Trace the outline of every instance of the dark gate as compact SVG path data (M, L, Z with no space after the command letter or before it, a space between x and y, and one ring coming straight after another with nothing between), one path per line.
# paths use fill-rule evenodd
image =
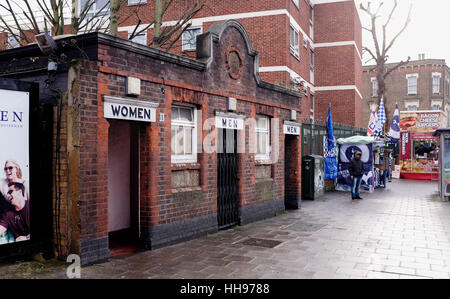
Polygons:
M217 154L218 176L217 180L218 186L218 194L217 198L218 212L218 224L220 230L238 224L239 220L238 199L238 188L237 165L238 161L237 150L237 130L218 129L218 154Z

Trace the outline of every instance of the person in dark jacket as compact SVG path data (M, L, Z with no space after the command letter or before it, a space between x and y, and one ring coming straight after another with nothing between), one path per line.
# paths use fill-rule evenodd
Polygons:
M362 152L356 151L353 158L350 162L349 168L348 169L352 182L352 200L357 199L362 199L360 196L360 187L362 178L364 174L364 170L363 163L361 159Z

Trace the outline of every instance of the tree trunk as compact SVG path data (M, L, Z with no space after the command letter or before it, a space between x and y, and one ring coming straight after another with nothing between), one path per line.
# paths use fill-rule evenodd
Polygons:
M111 0L110 5L110 14L111 12L110 19L110 24L109 33L114 36L117 36L118 32L119 17L120 3L122 1L118 0Z
M155 18L154 29L153 42L152 46L155 48L160 49L161 45L160 42L160 38L162 22L162 17L163 17L162 13L163 9L162 4L162 0L156 0L155 3Z

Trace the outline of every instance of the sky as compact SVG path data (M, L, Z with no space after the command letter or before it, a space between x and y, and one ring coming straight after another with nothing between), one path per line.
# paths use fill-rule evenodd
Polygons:
M450 36L448 33L450 30L450 0L398 0L398 5L389 26L387 27L388 41L401 29L404 24L407 17L410 5L412 5L411 16L411 21L405 30L401 35L388 53L389 57L388 62L398 62L402 60L406 60L409 55L412 60L418 60L418 53L425 53L425 58L436 59L445 59L446 63L450 66ZM377 8L380 2L384 2L383 8L380 13L382 15L378 23L380 28L382 24L384 24L394 4L394 0L372 0L372 8ZM370 27L370 20L365 12L360 11L359 6L360 2L367 4L368 0L355 0L363 27ZM373 40L369 32L363 29L363 45L373 49ZM371 57L367 54L363 54L363 64L366 65L374 64L374 61L367 62Z

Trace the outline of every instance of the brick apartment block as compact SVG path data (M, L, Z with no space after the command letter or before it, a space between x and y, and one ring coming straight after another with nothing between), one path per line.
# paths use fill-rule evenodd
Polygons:
M386 126L389 127L397 103L400 111L413 110L441 110L449 114L450 110L450 70L444 59L426 59L422 53L418 60L414 60L392 72L387 78L385 82L386 86L386 93L384 101L386 115L387 119ZM363 86L362 91L364 99L363 112L364 118L364 122L367 126L373 105L379 106L377 91L373 90L377 88L375 81L376 77L376 70L374 70L374 65L363 66ZM391 63L386 65L387 68L393 67L396 63ZM409 82L410 86L408 89L408 78L412 78Z
M228 1L205 0L206 6L192 20L191 32L195 35L206 31L213 23L233 19L238 20L249 34L253 48L259 52L260 75L262 79L282 86L293 87L292 81L303 81L307 89L307 98L302 103L301 109L305 121L309 122L309 118L325 120L329 104L332 104L333 122L360 127L366 126L362 116L362 67L361 58L362 48L361 23L353 0L237 0ZM118 37L128 38L138 21L137 12L143 26L153 21L154 1L140 0L129 0L127 5L122 9ZM192 2L184 0L178 0L170 7L163 21L169 27ZM195 49L185 49L187 43L183 36L173 48L172 52L195 58ZM152 41L152 28L135 40L147 44ZM65 33L70 33L70 26L66 25ZM3 33L3 41L8 37Z

